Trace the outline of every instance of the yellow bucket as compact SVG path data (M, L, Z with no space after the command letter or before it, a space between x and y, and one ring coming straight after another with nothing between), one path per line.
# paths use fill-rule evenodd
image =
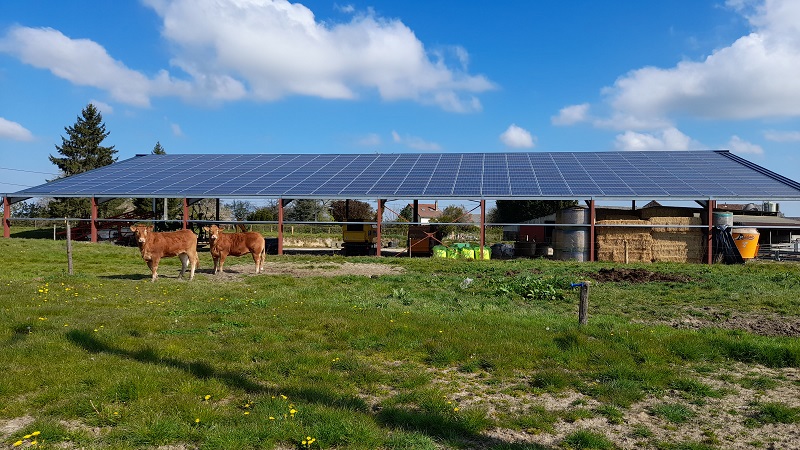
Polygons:
M743 259L751 259L755 257L758 251L758 243L760 234L756 228L732 228L731 233L732 237Z

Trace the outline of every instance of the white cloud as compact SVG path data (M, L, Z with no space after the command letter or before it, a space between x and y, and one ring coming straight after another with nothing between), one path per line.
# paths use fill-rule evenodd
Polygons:
M729 140L728 147L733 153L742 154L747 154L762 155L764 152L763 148L760 146L744 140L735 135Z
M504 143L507 147L516 148L533 148L535 145L534 138L530 132L512 123L499 137L500 141Z
M33 136L31 132L18 123L0 117L0 139L9 139L19 141L33 141Z
M108 92L116 101L146 108L153 96L176 96L197 101L232 101L246 99L270 101L293 95L303 95L331 99L351 99L376 91L384 100L408 100L437 106L448 111L469 112L482 110L477 94L497 88L486 76L470 74L467 69L468 54L461 46L445 47L444 53L430 52L408 27L399 20L380 17L370 10L360 14L350 5L339 6L341 11L352 15L347 23L318 22L308 7L285 0L143 0L163 19L162 34L172 52L171 64L182 72L176 76L163 69L151 77L127 67L123 62L111 57L102 45L87 39L73 39L52 28L13 27L0 41L0 51L10 54L27 64L44 69L77 85L94 87Z
M184 135L180 125L179 125L175 123L171 123L170 125L170 129L171 129L173 135L177 137L183 137Z
M561 109L558 116L551 117L551 123L554 125L571 125L587 121L588 119L588 113L590 106L587 102L582 104L568 106Z
M120 62L110 57L103 47L90 40L82 39L71 39L60 32L51 28L30 28L15 26L0 41L0 52L9 53L25 63L41 69L46 69L55 75L77 85L90 86L105 90L118 101L139 106L149 106L150 81L143 75L126 67Z
M727 3L747 17L753 29L751 33L738 39L729 46L717 50L701 61L682 61L672 68L646 67L632 71L618 79L613 86L604 90L610 103L617 112L648 120L678 115L720 119L746 119L770 117L800 117L800 41L800 2L793 0L766 0L752 9L744 8L754 3L738 1Z
M622 134L616 136L614 145L617 150L683 150L702 149L706 147L675 128L668 128L654 133L640 133L629 130Z
M766 131L764 134L765 139L776 142L800 142L800 131L776 131Z
M94 105L101 113L101 114L106 115L113 114L114 110L113 106L109 105L108 103L96 100L90 100L90 103Z
M392 131L392 137L394 142L408 147L415 150L422 151L439 151L442 149L440 145L436 143L427 141L421 138L413 136L402 136L395 131Z
M382 140L380 136L376 133L371 133L356 139L356 145L360 146L369 147L373 147L378 146L382 144Z

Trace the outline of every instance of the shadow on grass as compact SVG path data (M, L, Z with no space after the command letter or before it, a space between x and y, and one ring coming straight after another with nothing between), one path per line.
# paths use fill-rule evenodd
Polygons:
M202 361L192 362L160 356L154 348L147 346L139 350L126 350L101 341L91 332L79 330L72 330L66 333L66 338L72 343L90 353L97 354L107 354L146 364L160 365L180 370L199 379L215 379L234 389L240 389L253 394L261 394L277 396L282 394L309 402L373 415L377 423L387 428L399 430L413 430L437 439L478 448L500 450L547 450L552 448L537 444L508 442L479 434L481 430L489 426L488 419L480 420L476 423L459 417L432 411L425 411L412 408L390 407L373 412L363 399L353 396L341 395L324 388L309 387L284 389L267 386L238 373L217 370L210 364Z
M95 337L93 333L80 330L73 330L66 333L67 340L88 352L108 354L142 363L159 365L181 370L192 376L201 379L215 379L234 389L240 389L252 394L287 395L314 403L318 403L334 407L366 412L368 408L365 402L357 397L343 396L323 389L311 388L280 389L267 386L251 379L242 374L229 371L221 371L216 369L210 364L202 361L192 362L183 361L175 358L161 357L154 348L148 346L136 351L119 348L101 341Z

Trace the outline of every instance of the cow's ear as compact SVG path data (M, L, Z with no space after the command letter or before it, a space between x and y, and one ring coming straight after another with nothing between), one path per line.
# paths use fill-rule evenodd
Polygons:
M130 229L132 232L136 232L138 228L136 227L138 226L131 226Z
M210 227L206 226L204 226L203 225L202 230L208 232L210 231Z

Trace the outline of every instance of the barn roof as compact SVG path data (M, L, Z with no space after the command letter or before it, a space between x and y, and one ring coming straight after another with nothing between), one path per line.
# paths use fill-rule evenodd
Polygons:
M182 154L138 156L87 172L19 191L8 196L17 199L36 197L250 198L383 199L500 199L713 200L800 200L800 184L724 150L712 151L542 152L490 153L316 154Z

